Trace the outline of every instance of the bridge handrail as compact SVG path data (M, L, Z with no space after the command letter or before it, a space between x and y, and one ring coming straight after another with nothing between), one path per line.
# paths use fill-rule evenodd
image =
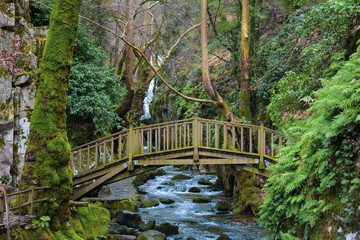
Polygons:
M133 158L144 157L155 153L159 153L177 150L184 150L188 148L194 148L194 161L197 161L199 148L205 148L242 154L246 154L257 156L262 167L265 165L264 157L274 161L277 149L276 145L282 146L282 141L287 137L283 134L263 126L250 124L206 119L196 117L192 118L143 126L137 127L132 127L110 135L79 146L72 149L71 162L72 169L78 173L83 173L84 170L89 171L100 164L106 165L111 162L127 158L129 162L129 166L133 166ZM75 166L74 164L75 154L79 164Z

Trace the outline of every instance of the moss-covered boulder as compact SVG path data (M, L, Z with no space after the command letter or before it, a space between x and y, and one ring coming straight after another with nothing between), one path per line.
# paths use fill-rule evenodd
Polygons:
M161 176L166 174L164 170L161 168L155 170L146 172L138 175L136 177L132 182L133 186L137 187L146 183L148 180L153 179L157 176Z
M134 227L136 228L141 227L139 226L143 224L143 222L140 215L139 214L124 210L122 211L118 211L115 216L115 222L121 225L125 225L129 227Z
M163 199L160 199L160 202L163 204L170 204L174 203L174 200L165 198L161 198Z
M162 223L162 224L155 226L155 228L154 229L163 233L167 236L174 235L178 234L179 233L178 229L179 227L175 225L173 225L169 223Z
M191 179L191 177L187 175L183 174L178 174L174 176L170 179L172 180L183 179Z
M155 225L156 225L156 221L154 220L150 220L150 221L143 225L140 229L142 231L146 231L154 229Z
M126 226L122 226L122 227L116 229L116 233L123 235L132 235L136 236L140 233L135 229L127 228Z
M202 178L198 180L198 184L203 185L213 185L211 184L213 183L208 180Z
M230 211L231 209L231 203L228 201L225 200L217 202L216 206L214 207L219 211Z
M137 239L138 240L164 240L166 239L166 235L164 233L154 230L151 230L144 232L139 235Z
M121 210L125 210L133 212L136 212L137 210L137 202L130 198L131 199L121 199L123 200L113 199L109 200L101 201L103 205L110 213L110 217L113 218L117 212Z
M211 199L203 197L197 197L193 199L193 202L196 203L207 203L211 202Z
M191 187L188 191L193 193L197 193L201 192L200 188L196 187Z
M140 207L142 208L146 208L156 206L160 205L159 204L159 202L153 199L147 198L149 199L146 199L142 200Z

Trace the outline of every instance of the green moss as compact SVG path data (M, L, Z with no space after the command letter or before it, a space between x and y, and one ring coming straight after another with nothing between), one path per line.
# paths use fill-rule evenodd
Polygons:
M141 206L143 208L147 208L155 206L158 206L159 204L159 202L153 199L144 199L143 201L142 199Z
M72 60L72 55L78 22L79 8L79 1L75 0L65 0L61 1L55 1L51 17L50 27L39 72L39 77L34 108L31 119L29 139L25 157L25 164L22 176L21 188L27 188L30 186L49 186L49 189L41 192L39 198L47 198L51 201L36 205L34 209L38 216L47 215L51 217L52 227L59 228L61 223L68 221L70 216L69 205L69 200L72 193L72 175L69 164L70 156L70 148L67 137L66 128L66 109L68 86L68 82Z
M203 197L197 197L193 199L193 202L196 203L207 203L211 202L211 199Z
M185 179L191 179L191 177L184 174L176 174L178 175L174 175L171 179L172 180L183 179L187 180Z
M1 136L0 139L0 148L3 148L5 144L5 142L3 138Z
M130 199L116 200L111 200L102 202L103 206L110 212L110 217L113 218L117 212L121 210L125 210L133 212L136 212L137 210L137 204L133 199L129 198Z

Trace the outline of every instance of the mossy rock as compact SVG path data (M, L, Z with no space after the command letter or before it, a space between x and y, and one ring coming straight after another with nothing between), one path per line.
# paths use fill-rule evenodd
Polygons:
M141 204L141 208L147 208L157 206L159 205L159 202L153 199L145 199L143 200L142 200Z
M187 175L183 174L178 174L174 176L170 179L172 180L183 179L187 180L185 179L191 179L191 177Z
M142 231L146 231L154 229L155 225L156 225L156 221L154 220L150 220L149 222L143 225L140 229Z
M116 229L116 233L124 235L134 235L136 236L140 233L137 230L128 228L126 227L123 227ZM109 233L110 235L110 230Z
M188 165L184 165L182 166L178 166L180 167L175 170L176 171L184 171L188 169Z
M115 216L115 222L121 225L125 225L129 227L140 227L143 223L143 222L140 215L139 214L128 211L122 210L124 211L118 211Z
M138 240L164 240L166 239L166 235L164 233L154 230L151 230L144 232L139 235L137 239Z
M178 229L179 227L175 225L173 225L169 223L162 223L162 224L155 226L155 228L154 229L163 233L167 235L165 236L175 235L179 233Z
M211 199L203 197L197 197L193 199L193 202L196 203L207 203L211 202Z
M153 179L157 176L161 176L166 174L164 170L161 168L155 170L146 172L138 175L136 177L132 182L133 186L137 187L146 183L148 180Z
M197 193L201 192L200 188L196 187L191 187L188 191L188 192Z
M117 212L117 211L121 210L125 210L133 212L136 212L137 210L137 203L132 199L123 199L121 200L111 200L103 201L102 203L105 208L110 212L110 217L113 218Z
M160 202L163 204L170 204L174 203L174 200L165 198L161 198L163 199L160 199Z
M231 208L231 203L228 201L225 200L217 202L216 206L215 208L219 211L229 211Z
M198 184L203 185L212 185L212 184L209 180L201 179L199 181L198 179Z

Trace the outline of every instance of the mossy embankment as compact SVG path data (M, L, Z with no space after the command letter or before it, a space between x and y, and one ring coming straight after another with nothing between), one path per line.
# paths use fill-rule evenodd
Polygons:
M72 206L71 216L68 222L64 223L56 232L50 226L50 228L40 220L32 220L32 222L23 227L18 226L11 228L11 239L27 240L32 239L65 240L80 240L101 238L107 235L107 231L110 220L110 212L104 208L99 204L90 204L87 206ZM0 235L0 240L6 240L6 233Z

